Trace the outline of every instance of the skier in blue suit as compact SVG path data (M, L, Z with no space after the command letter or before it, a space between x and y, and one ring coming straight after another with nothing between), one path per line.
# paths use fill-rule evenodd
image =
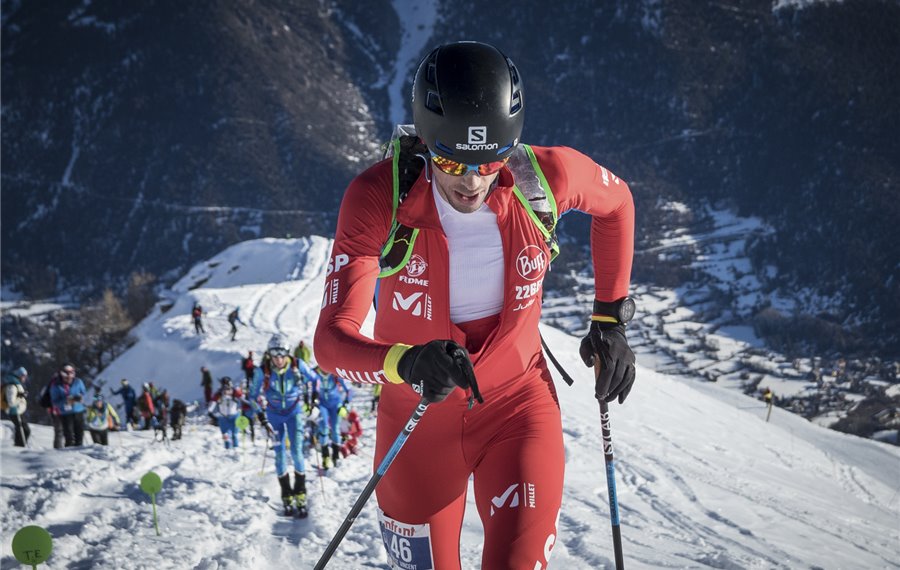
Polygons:
M309 397L310 390L309 386L317 381L317 375L302 361L292 362L287 343L281 335L276 334L269 340L267 351L270 363L265 369L260 367L255 368L250 390L250 399L261 425L274 439L275 465L285 511L285 514L295 514L300 517L307 517L307 510L304 457L302 453L305 418L303 402ZM294 471L294 480L291 486L285 446L289 444Z
M328 431L327 438L323 437L321 441L322 447L323 465L326 469L332 465L337 466L340 455L341 438L340 433L340 419L339 414L340 408L348 405L351 397L351 393L343 379L333 374L323 372L315 388L321 414L327 421Z

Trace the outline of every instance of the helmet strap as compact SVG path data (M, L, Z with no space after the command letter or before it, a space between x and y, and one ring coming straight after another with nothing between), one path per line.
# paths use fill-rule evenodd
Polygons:
M422 159L424 163L424 174L425 180L429 183L431 183L431 160L425 155L421 153L417 153L415 156Z

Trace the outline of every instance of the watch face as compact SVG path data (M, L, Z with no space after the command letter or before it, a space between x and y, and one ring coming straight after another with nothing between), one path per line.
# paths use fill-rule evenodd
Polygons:
M618 319L621 323L628 323L634 317L636 310L636 305L633 299L627 297L620 303Z

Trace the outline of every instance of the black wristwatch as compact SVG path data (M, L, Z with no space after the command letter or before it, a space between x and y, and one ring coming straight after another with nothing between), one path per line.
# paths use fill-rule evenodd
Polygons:
M632 320L636 311L636 302L630 297L626 296L613 302L600 302L595 299L593 303L593 314L609 316L617 320L619 324L626 324Z

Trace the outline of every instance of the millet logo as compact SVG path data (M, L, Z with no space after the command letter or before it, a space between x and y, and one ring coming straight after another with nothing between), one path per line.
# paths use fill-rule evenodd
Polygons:
M490 516L494 516L495 512L499 509L504 508L516 508L520 506L520 491L522 499L521 506L528 508L536 508L536 493L535 484L527 482L511 484L501 495L493 497L491 503Z
M417 317L422 317L428 320L432 320L432 301L430 296L421 292L415 292L406 297L400 292L394 292L394 297L392 301L392 308L397 311L402 312L407 312Z

